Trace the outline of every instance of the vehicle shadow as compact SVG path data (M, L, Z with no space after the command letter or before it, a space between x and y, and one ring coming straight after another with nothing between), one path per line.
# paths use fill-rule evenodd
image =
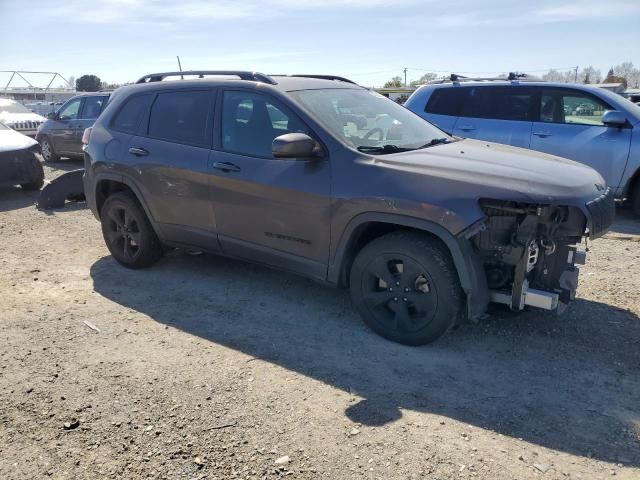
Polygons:
M618 206L616 209L616 219L610 230L611 232L616 233L632 235L640 235L640 219L634 215L630 208L627 208Z
M228 259L175 253L148 270L131 271L119 266L111 257L104 257L90 267L95 291L118 304L145 314L155 320L352 393L361 399L343 413L355 422L379 427L400 418L406 409L440 415L563 452L640 467L636 428L640 415L640 321L636 315L609 305L578 299L563 317L532 311L516 315L498 309L480 325L465 325L431 346L412 348L388 342L368 330L353 310L347 291L332 289L292 275Z
M0 212L22 209L35 205L41 191L27 191L18 186L13 187L0 187Z

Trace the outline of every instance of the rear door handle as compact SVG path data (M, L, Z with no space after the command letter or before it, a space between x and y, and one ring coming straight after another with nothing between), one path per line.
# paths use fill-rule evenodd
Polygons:
M532 134L541 138L545 138L553 136L552 135L552 133L548 132L533 132Z
M143 148L135 147L131 147L133 148L129 148L128 152L133 155L136 156L145 156L149 155L149 152Z
M474 127L470 125L459 126L458 128L463 131L470 131L475 130L475 127Z
M238 172L242 169L240 167L232 163L228 162L214 162L213 164L213 168L221 170L227 172Z

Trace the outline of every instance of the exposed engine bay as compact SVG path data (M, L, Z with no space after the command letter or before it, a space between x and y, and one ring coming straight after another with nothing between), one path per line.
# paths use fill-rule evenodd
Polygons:
M578 281L579 268L575 265L584 264L587 253L578 250L578 246L588 231L587 218L579 208L563 206L536 205L490 200L481 200L480 205L486 216L477 233L470 238L483 263L491 301L508 305L514 310L521 310L527 305L550 310L562 310L575 297Z

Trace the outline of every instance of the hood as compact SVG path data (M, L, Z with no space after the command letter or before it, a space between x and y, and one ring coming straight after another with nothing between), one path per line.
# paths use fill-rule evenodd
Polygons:
M31 138L16 131L9 129L0 129L0 152L4 152L28 149L38 144L38 142Z
M591 199L600 194L605 188L604 179L593 169L585 165L566 159L530 150L475 140L461 140L450 143L407 152L376 157L377 162L386 166L441 179L440 185L444 188L452 188L464 185L467 197L490 198L551 204L561 204L567 200Z
M20 122L43 122L47 120L42 116L32 112L18 113L14 113L3 111L0 107L0 121L6 124L10 124Z

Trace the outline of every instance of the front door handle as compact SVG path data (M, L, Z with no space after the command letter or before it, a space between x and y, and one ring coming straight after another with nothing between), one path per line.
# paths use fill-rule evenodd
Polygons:
M228 162L214 162L213 164L213 168L221 170L227 172L238 172L241 170L240 167L232 163Z
M146 149L138 147L131 147L133 148L129 148L128 152L133 155L136 156L145 156L149 155L149 153Z
M543 131L539 131L541 132L533 132L532 134L541 138L545 138L553 136L552 135L552 133Z
M465 131L470 131L475 130L475 127L474 127L470 125L466 125L458 127L461 130L467 132Z

